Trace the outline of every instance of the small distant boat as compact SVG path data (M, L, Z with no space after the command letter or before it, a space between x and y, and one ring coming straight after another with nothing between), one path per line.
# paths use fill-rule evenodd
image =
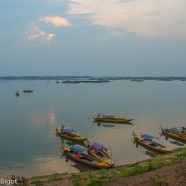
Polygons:
M139 136L134 133L133 133L135 140L141 145L150 149L163 153L169 153L173 151L173 150L158 143L153 141L153 139L158 138L147 134L142 134L144 135Z
M171 129L167 128L165 129L161 126L160 126L162 131L162 134L171 138L180 140L186 142L186 134L184 132L186 131L183 131L183 134L182 131L178 131L178 129L173 128Z
M33 90L27 89L28 90L23 90L24 93L33 93Z
M98 114L96 118L94 118L94 122L98 122L111 123L129 123L134 119L124 118L117 118L113 115L104 115Z
M109 165L110 165L110 167L114 166L114 164L110 156L108 155L107 150L104 146L98 143L93 143L91 144L88 140L84 142L86 147L88 148L88 152L98 160L98 161L103 162Z
M80 135L75 133L72 129L64 129L60 130L56 128L56 136L59 136L63 138L68 139L75 141L82 142L86 140L87 138L84 137Z
M20 95L18 91L16 93L17 98L18 96L19 98L19 94Z
M88 155L87 150L87 149L83 147L78 145L74 145L70 147L68 147L63 144L62 143L62 147L65 155L68 156L73 159L79 162L92 167L99 168L109 168L110 166L110 165L104 162L101 162L99 161L94 157L90 155Z

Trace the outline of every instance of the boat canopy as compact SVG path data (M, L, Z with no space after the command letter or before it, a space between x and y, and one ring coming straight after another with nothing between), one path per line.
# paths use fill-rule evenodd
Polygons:
M67 134L70 134L74 131L71 129L64 129L63 131Z
M83 153L86 149L78 145L74 145L70 147L70 150L76 153Z
M180 133L182 131L178 128L174 127L169 129L171 130L169 131L173 131L177 133Z
M102 118L114 118L116 116L112 115L102 115Z
M142 136L141 134L141 137L151 141L155 138L158 138L147 134L143 134Z
M97 143L94 143L90 146L93 147L95 150L100 151L98 150L103 150L104 148L101 144Z

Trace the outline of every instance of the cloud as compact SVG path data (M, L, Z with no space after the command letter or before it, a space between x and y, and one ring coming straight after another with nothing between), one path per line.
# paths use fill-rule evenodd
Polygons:
M185 14L186 1L182 0L155 0L129 0L125 1L113 0L102 1L98 0L91 0L87 1L83 0L72 0L69 6L69 14L84 14L86 18L89 13L91 23L97 25L103 26L111 30L113 33L130 32L145 36L154 36L177 37L186 37L186 12Z
M34 24L36 23L31 23L30 30L26 33L28 41L29 40L38 40L48 42L52 41L55 36L55 34L51 33L47 33L47 32L43 30L39 27L36 25Z
M46 32L42 30L37 26L32 24L30 30L27 34L27 38L30 40L40 39L45 37L46 36Z
M67 19L60 17L57 16L53 17L45 17L40 20L43 21L46 23L54 25L56 27L63 27L70 26L71 25L69 21Z

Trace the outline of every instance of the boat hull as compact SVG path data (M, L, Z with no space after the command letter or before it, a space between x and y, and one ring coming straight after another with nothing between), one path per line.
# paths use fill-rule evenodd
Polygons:
M69 148L62 145L63 150L66 156L67 156L76 161L81 163L92 167L101 169L102 168L109 168L111 167L107 164L106 163L97 161L93 156L92 159L93 161L92 162L86 161L82 159L78 158L76 158L74 153L71 153Z
M89 154L90 154L95 157L98 161L103 162L107 164L111 167L115 166L114 165L113 161L112 160L108 155L108 154L103 151L101 151L97 152L101 154L101 157L97 155L90 149L88 149Z
M161 127L162 133L162 134L171 138L175 140L179 140L183 142L186 142L186 135L184 134L179 135L181 134L179 134L167 132L166 131L165 129Z
M56 136L57 136L67 139L79 142L82 142L86 140L87 138L84 137L79 135L71 135L71 136L67 134L62 132L58 129L56 127Z
M135 135L134 136L134 137L138 143L142 146L147 147L149 149L151 149L158 152L165 153L171 153L172 151L172 149L171 149L159 144L152 141L150 141L139 136ZM154 145L156 144L159 146Z
M98 122L111 123L129 123L134 119L120 118L94 118L94 122Z
M92 148L91 149L92 143L88 140L87 139L84 143L84 144L87 148L88 149L88 153L94 157L100 162L103 162L107 164L111 167L115 166L114 165L114 164L111 158L105 150L96 150Z

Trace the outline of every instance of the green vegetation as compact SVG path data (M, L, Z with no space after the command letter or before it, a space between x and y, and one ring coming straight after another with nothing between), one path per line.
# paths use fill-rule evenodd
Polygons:
M71 179L74 186L84 186L84 184L82 182L80 174L72 174Z
M43 184L43 182L39 180L34 180L36 181L32 181L31 184L35 184L35 186L42 186Z
M58 181L62 179L61 175L57 173L53 173L49 178L49 181Z
M186 148L185 148L177 152L173 153L172 153L154 158L141 162L135 164L118 167L113 168L109 169L101 169L103 170L85 172L73 174L60 174L54 173L56 174L51 175L47 181L56 181L64 179L70 179L70 180L74 186L103 186L107 183L113 182L124 177L135 176L147 171L155 170L168 165L184 161L186 160ZM157 176L153 178L153 182L157 185L165 185L165 181L163 177L159 176ZM38 185L36 186L42 185L42 184L44 180L41 180L34 183ZM183 170L181 170L180 174L184 173L185 175L185 170L183 166Z

